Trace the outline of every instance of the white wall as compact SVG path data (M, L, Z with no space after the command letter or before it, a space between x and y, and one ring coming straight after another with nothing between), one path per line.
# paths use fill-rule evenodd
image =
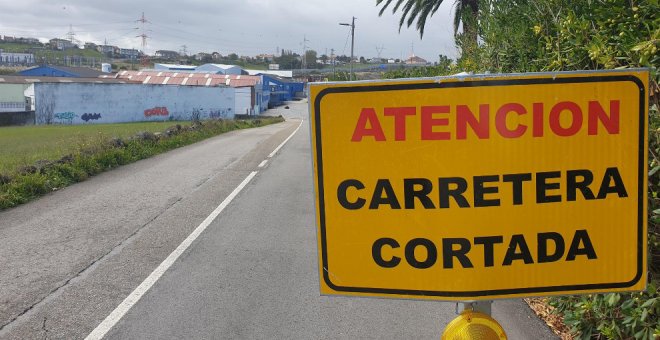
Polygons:
M242 68L238 66L233 65L215 64L204 64L196 68L196 71L213 72L218 73L216 72L221 72L222 74L229 75L242 75Z
M26 111L26 107L24 91L30 84L20 84L4 83L0 83L0 112L21 112Z
M243 87L234 89L237 90L236 97L236 109L235 114L254 114L251 104L251 87Z
M250 106L250 92L247 88L247 102L245 98L245 89L217 87L185 86L133 84L64 83L35 83L36 124L83 124L145 121L190 120L194 114L199 114L199 119L217 118L232 119L236 111L243 113L245 105Z

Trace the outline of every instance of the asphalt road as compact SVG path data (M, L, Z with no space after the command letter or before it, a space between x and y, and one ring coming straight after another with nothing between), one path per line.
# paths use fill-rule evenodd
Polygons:
M259 339L264 338L327 339L438 339L447 322L455 317L455 303L319 296L310 145L306 102L299 102L268 113L285 115L287 122L263 128L234 132L111 171L18 208L0 213L0 338L19 339L82 339L91 332L165 260L168 256L247 177L256 172L254 177L144 294L106 333L107 339ZM511 339L556 339L549 329L519 300L505 300L493 304L493 315L503 326ZM299 131L272 157L268 155L299 127Z

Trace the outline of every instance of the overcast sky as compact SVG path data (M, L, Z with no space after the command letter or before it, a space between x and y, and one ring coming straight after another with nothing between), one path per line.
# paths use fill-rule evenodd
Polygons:
M148 36L146 52L150 54L159 49L181 51L185 44L189 53L217 51L224 55L231 53L253 56L262 53L274 54L280 49L292 50L300 54L303 49L303 39L307 39L307 47L322 55L334 48L337 55L350 55L350 27L337 25L341 22L350 22L352 16L356 16L355 55L370 58L378 55L377 48L383 47L381 57L406 58L411 52L432 62L438 60L438 54L444 54L454 58L457 54L453 39L452 19L454 1L446 0L435 15L427 23L424 37L420 40L418 31L404 27L399 33L399 13L393 14L389 9L379 18L375 0L202 0L182 1L108 0L104 1L90 0L47 1L27 0L0 0L0 35L32 37L41 39L66 38L71 26L77 40L83 42L106 43L127 48L141 48L141 24L136 21L143 11L148 22L144 27Z

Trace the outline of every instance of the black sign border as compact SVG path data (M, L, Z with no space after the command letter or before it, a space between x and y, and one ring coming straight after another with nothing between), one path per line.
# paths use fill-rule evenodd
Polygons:
M409 83L385 85L361 85L350 87L332 87L321 90L316 97L314 103L314 129L313 134L315 138L317 171L317 180L322 260L322 275L327 286L336 291L341 292L400 295L411 296L446 297L457 298L464 297L468 298L498 295L519 295L529 293L550 293L588 290L593 291L603 291L607 289L619 289L635 286L643 276L643 261L645 249L644 238L644 206L647 195L644 179L646 175L645 152L646 107L646 91L643 83L638 77L631 75L602 75L600 76L580 76L509 79L493 79L440 82ZM321 130L321 101L326 95L339 93L376 92L386 91L478 87L524 85L592 83L597 82L621 82L629 81L634 83L639 89L639 110L638 196L637 272L633 279L626 282L622 282L515 288L471 291L440 291L338 286L330 281L328 262L325 213L325 207L323 179L323 160Z

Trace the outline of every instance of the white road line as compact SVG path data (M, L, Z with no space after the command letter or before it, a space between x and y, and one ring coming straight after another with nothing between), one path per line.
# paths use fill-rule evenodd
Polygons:
M213 221L231 202L258 172L253 170L232 192L174 251L127 297L123 301L120 305L115 308L85 339L87 340L98 339L102 339L110 329L116 325L121 319L141 298L154 284L172 265Z
M301 127L304 120L302 118L301 121L299 125L295 131L285 140L270 154L269 154L268 158L272 158L289 140L293 137L300 128Z
M267 164L268 160L267 159L263 161L257 166L260 168L262 168Z

